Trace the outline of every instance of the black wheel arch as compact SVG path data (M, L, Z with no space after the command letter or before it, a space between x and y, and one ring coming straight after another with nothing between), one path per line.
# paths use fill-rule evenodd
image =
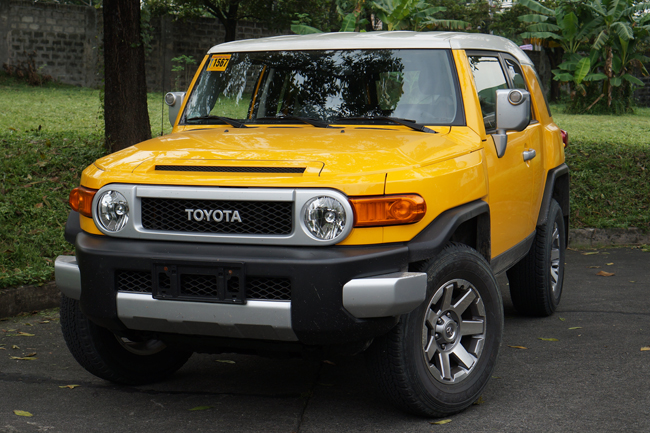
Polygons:
M544 191L537 222L537 226L543 226L546 222L551 201L556 200L561 207L565 222L565 238L568 243L569 235L570 201L569 193L570 187L570 178L569 167L564 163L550 170L547 175Z
M438 255L448 243L454 242L466 245L476 250L490 263L491 257L490 215L488 203L482 200L476 200L445 211L436 218L412 240L408 243L409 251L409 263L415 263L432 258Z

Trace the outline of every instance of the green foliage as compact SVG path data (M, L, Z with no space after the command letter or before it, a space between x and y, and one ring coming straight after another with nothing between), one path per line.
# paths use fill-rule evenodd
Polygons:
M78 184L81 171L95 160L105 154L103 121L99 116L99 90L82 88L54 83L33 87L0 73L0 147L3 157L0 161L0 278L0 289L10 286L42 283L53 279L53 261L57 255L72 253L73 247L63 240L63 231L69 210L67 203L69 191ZM162 94L149 94L150 119L157 125L152 127L157 133L170 131L166 107L163 111Z
M550 8L535 0L519 0L519 3L536 13L519 16L520 20L528 25L521 37L543 41L549 48L556 44L563 51L563 62L553 70L555 80L570 83L572 100L568 107L569 111L577 113L593 109L618 114L631 111L632 103L633 86L643 86L642 82L631 73L636 70L648 74L642 63L649 61L642 53L644 45L650 42L650 19L647 11L650 7L650 3L633 0L557 0L555 8Z
M493 20L489 28L494 34L505 37L512 40L520 46L524 43L522 36L520 35L526 31L527 24L519 19L519 17L525 15L529 10L521 4L516 3L510 8L495 12L493 16Z
M182 55L171 59L174 87L173 85L175 91L180 91L182 87L186 88L189 86L192 75L195 71L196 67L192 67L198 63L192 56Z
M574 115L563 113L560 107L553 106L554 119L559 126L569 132L570 143L565 152L567 163L571 170L571 224L573 228L587 227L606 228L617 228L636 227L650 231L650 146L647 139L647 135L650 128L650 108L639 108L634 115L613 116L603 115Z
M443 6L431 6L423 0L377 0L370 2L377 16L383 22L385 30L411 30L418 31L438 29L444 29L455 30L464 29L470 26L468 22L456 19L438 19L433 16L447 9Z
M452 20L461 20L466 23L464 27L460 27L463 31L472 32L490 33L494 24L495 17L501 9L499 1L476 0L469 2L453 0L427 0L426 3L433 7L445 8L436 14L436 18L441 21ZM442 29L454 29L451 27L442 27Z
M448 10L443 6L432 6L431 1L419 0L376 0L372 1L360 0L336 0L337 10L340 20L339 31L365 31L373 29L371 22L374 17L374 23L381 22L382 30L412 30L416 31L435 30L457 30L468 29L470 24L464 20L446 18L442 19L433 16ZM290 29L295 33L300 34L321 33L319 28L305 24L304 16L294 22ZM487 3L481 0L480 4Z

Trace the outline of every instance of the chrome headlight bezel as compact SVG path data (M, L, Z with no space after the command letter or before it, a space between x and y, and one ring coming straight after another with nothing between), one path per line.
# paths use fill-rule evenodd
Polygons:
M354 218L352 210L347 198L341 197L336 197L331 194L319 194L307 200L302 207L298 216L301 227L306 234L311 238L319 242L336 243L346 238L353 226ZM333 218L333 221L325 221L325 224L331 224L325 229L329 234L333 228L336 233L332 236L328 236L322 237L318 235L308 222L310 214L316 211L314 205L324 211L323 219Z
M106 233L118 233L128 226L130 217L130 207L128 199L120 192L113 189L107 189L98 193L93 207L94 211L94 219L101 229Z

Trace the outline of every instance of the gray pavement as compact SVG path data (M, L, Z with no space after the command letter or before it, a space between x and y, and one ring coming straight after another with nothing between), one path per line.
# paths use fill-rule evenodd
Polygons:
M548 318L523 318L515 312L507 294L507 280L501 279L505 308L505 331L497 368L480 401L444 425L431 425L432 420L404 414L382 400L365 369L362 356L334 358L326 362L295 359L271 359L240 355L194 355L185 367L165 383L138 387L119 387L94 377L78 366L66 349L59 328L56 310L0 321L0 432L304 432L609 432L650 432L650 352L640 348L650 346L650 252L629 248L592 250L568 251L563 299L556 315ZM33 417L18 417L13 410L29 411ZM608 277L596 275L600 270L615 274ZM34 360L10 359L32 355ZM539 338L553 338L559 341L544 341ZM72 390L65 385L80 385Z

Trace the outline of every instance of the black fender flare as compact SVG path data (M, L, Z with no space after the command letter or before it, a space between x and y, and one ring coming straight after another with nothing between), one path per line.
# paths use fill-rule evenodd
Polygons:
M431 258L437 255L453 237L459 227L464 223L478 217L475 249L490 263L491 258L490 237L490 216L488 203L482 200L476 200L445 211L436 218L414 238L408 243L409 253L409 262L411 263Z
M564 163L553 169L549 170L547 177L537 222L538 227L546 224L547 216L551 201L554 197L558 201L563 213L565 220L565 238L568 242L569 221L570 211L570 200L569 196L570 182L569 167Z

